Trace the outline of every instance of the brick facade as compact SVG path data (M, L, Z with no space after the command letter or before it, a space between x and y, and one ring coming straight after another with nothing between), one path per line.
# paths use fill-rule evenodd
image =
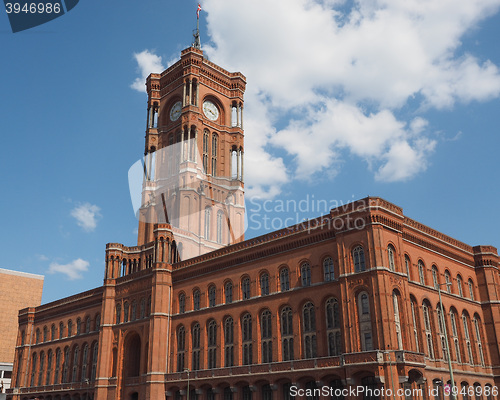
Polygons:
M18 316L19 310L29 306L33 307L41 305L44 276L4 269L0 269L0 302L2 309L2 316L0 342L0 380L3 384L3 388L8 388L10 384L10 378L6 378L12 370L12 366L14 359L15 348L18 331Z

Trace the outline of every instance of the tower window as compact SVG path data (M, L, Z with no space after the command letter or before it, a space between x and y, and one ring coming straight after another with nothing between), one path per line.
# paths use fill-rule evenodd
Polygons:
M326 303L326 318L327 336L328 352L330 356L337 356L341 354L342 350L341 336L340 329L340 324L339 305L337 300L331 297Z
M217 155L218 147L217 149L218 143L218 138L217 134L213 134L212 137L212 162L211 171L213 176L217 176Z
M223 213L220 209L217 213L217 243L221 244L223 240Z
M366 270L365 263L365 259L363 247L359 246L358 246L353 249L352 253L354 265L354 271L357 272L361 272Z
M211 212L210 207L206 207L205 210L205 239L210 240L210 226Z
M388 256L389 268L391 271L395 271L395 250L393 246L391 245L389 245L387 249Z
M208 174L208 156L209 136L209 132L205 129L203 136L203 145L202 150L203 150L202 154L203 169L205 174Z
M358 295L358 311L359 327L362 351L368 351L373 350L372 330L371 321L370 308L368 294L365 292L363 292Z

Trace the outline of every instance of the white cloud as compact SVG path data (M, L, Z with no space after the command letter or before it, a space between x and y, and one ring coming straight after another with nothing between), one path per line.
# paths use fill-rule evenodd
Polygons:
M484 101L500 96L500 71L490 60L481 60L463 51L461 40L464 35L477 27L478 23L498 11L500 0L382 0L349 2L330 0L255 0L251 2L239 0L205 0L204 10L208 12L208 27L213 45L203 47L211 60L231 70L241 71L247 76L248 90L246 94L245 125L246 140L245 169L247 193L270 197L279 194L282 185L296 178L306 178L315 173L327 173L331 177L339 169L346 154L352 154L365 161L377 180L387 181L407 180L426 169L430 156L437 148L424 113L429 109L451 108L458 102ZM283 151L294 158L294 167L286 169L281 155ZM401 116L399 111L409 105L411 117Z
M140 92L146 92L145 84L146 78L152 73L160 73L165 69L162 63L162 57L155 54L151 51L146 49L139 53L134 53L133 55L138 64L138 70L140 74L131 85L131 89L132 88Z
M67 264L59 264L54 262L49 265L48 273L52 274L57 273L61 273L67 276L68 279L73 280L84 278L83 277L82 273L87 271L89 266L89 262L88 262L79 258Z
M85 203L75 207L71 212L71 216L75 218L78 225L88 232L94 231L97 226L97 221L101 216L100 209L97 205L93 205L89 203Z

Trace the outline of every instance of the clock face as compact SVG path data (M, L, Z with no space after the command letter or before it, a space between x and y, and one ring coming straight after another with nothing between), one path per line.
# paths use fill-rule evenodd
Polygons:
M182 105L181 101L177 101L172 107L170 111L170 117L171 121L175 121L179 119L180 115L181 115Z
M215 104L210 101L205 101L203 104L203 111L205 115L209 120L214 121L219 117L219 112Z

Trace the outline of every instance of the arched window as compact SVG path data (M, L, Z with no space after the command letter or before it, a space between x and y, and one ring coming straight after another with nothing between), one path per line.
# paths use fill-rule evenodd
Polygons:
M178 327L177 336L177 371L179 372L183 372L184 370L185 352L185 330L183 326Z
M390 244L387 248L388 260L389 264L389 268L391 271L395 271L395 250L393 246L391 245Z
M228 304L232 303L233 299L233 288L232 283L231 281L227 281L224 288L225 290L225 303Z
M82 323L80 318L77 318L76 325L76 334L77 336L81 334L81 327Z
M90 317L87 317L85 323L85 333L89 333L90 332L90 328L91 322Z
M301 266L301 279L302 285L303 287L310 286L311 284L311 269L309 263L303 263Z
M438 271L436 266L434 264L432 267L432 271L433 285L435 289L437 289L439 288Z
M118 304L116 306L116 324L120 324L121 322L121 306L122 305Z
M353 249L352 254L354 265L354 271L357 272L361 272L366 270L364 250L362 246L358 246Z
M60 383L59 379L60 375L61 355L61 351L58 347L56 350L56 355L54 373L54 384L58 384Z
M197 288L193 293L193 308L195 311L200 310L200 302L201 294L199 290Z
M398 295L396 291L393 291L393 296L392 294L393 302L393 306L394 316L396 335L398 347L399 351L403 349L403 344L402 335L401 322L399 308L399 302Z
M87 378L87 374L88 354L89 350L88 348L88 344L84 344L82 354L82 362L81 381L84 382Z
M35 380L37 365L37 353L34 353L32 357L31 377L30 381L30 385L31 387L35 386Z
M316 330L315 313L314 304L308 301L303 307L303 324L304 352L304 358L315 358L317 355Z
M218 138L217 134L213 134L212 137L212 167L211 171L213 176L217 176L217 162L218 142Z
M209 307L214 307L216 304L216 289L214 285L211 285L208 290L209 303Z
M217 213L217 243L219 243L219 244L223 242L223 217L224 219L223 213L220 209Z
M293 316L292 309L287 306L282 309L280 314L281 316L281 327L282 349L282 361L294 360L294 354L293 331Z
M98 350L98 344L96 341L93 345L92 352L92 363L91 376L91 380L92 382L95 381L96 377L97 366Z
M55 324L52 324L51 327L51 339L49 340L55 340L56 338L56 328Z
M474 315L473 321L475 336L479 358L480 363L483 368L485 365L485 361L482 347L482 343L480 329L480 321L478 317Z
M137 318L137 304L136 300L134 300L132 301L131 310L131 321L135 321Z
M412 298L411 303L412 322L413 326L413 333L415 344L415 346L416 352L420 352L419 335L418 336L419 328L417 317L417 306L414 300Z
M73 334L72 330L73 326L72 320L69 320L68 323L68 337L71 337Z
M333 260L332 257L327 257L323 260L324 280L327 281L332 281L335 279L334 272Z
M438 329L439 339L441 343L441 348L443 357L441 358L445 361L448 361L448 356L446 346L445 331L445 327L444 316L441 311L441 306L439 303L437 307Z
M203 137L203 154L202 158L203 166L204 173L207 174L209 173L208 168L208 154L209 138L209 134L208 130L204 130Z
M234 364L234 325L232 317L227 317L224 322L224 346L225 362L224 367L232 367Z
M358 310L359 328L361 339L361 345L362 351L368 351L373 350L373 341L372 334L371 317L369 301L368 294L365 292L361 292L358 296Z
M263 273L260 277L260 282L261 294L262 296L270 294L269 293L269 274L267 273Z
M128 322L128 318L129 308L127 300L124 304L123 302L123 322Z
M405 256L405 267L408 280L410 280L411 276L410 273L410 269L411 263L409 258L406 254Z
M280 282L281 292L284 292L289 290L290 289L289 278L289 272L288 268L285 267L280 270Z
M450 274L448 270L445 270L445 275L446 291L447 293L451 293L451 287L452 285L451 278Z
M464 334L465 344L466 350L467 348L468 361L470 365L474 365L474 360L472 351L471 336L469 332L467 315L464 312L462 315L462 319Z
M261 333L262 355L262 363L268 363L272 362L272 333L271 312L268 310L264 310L261 315Z
M450 312L451 332L454 348L456 355L456 361L459 363L463 362L460 360L462 359L461 354L458 335L457 315L452 309Z
M217 344L216 339L217 326L215 320L210 320L207 327L207 349L208 353L207 362L207 367L210 369L216 368L216 348Z
M179 296L179 312L180 314L185 313L185 295L184 293L180 293Z
M45 353L42 351L40 354L40 361L38 375L38 386L41 386L43 383L43 375L45 359Z
M95 331L97 331L98 332L100 328L100 314L98 314L100 313L96 314L95 319Z
M37 328L35 336L35 342L36 344L40 343L41 339L41 332L39 328Z
M242 365L248 365L252 364L252 319L250 314L246 313L242 318L242 352L243 360Z
M59 339L62 339L64 334L64 326L63 322L60 322L59 327Z
M66 347L64 350L64 357L63 368L62 383L68 383L69 377L70 354L70 350L69 347Z
M140 319L144 319L146 315L146 313L145 308L146 310L145 300L146 299L142 298L140 300Z
M243 300L246 300L250 298L250 279L249 277L245 277L242 281L242 296Z
M418 272L419 280L420 284L425 285L425 281L424 268L425 268L423 263L420 259L418 262Z
M200 368L200 327L199 323L196 323L192 328L192 370L199 370Z
M47 342L48 340L48 328L45 326L44 325L43 332L43 342Z
M471 300L474 300L474 294L473 283L472 279L469 279L468 282L469 296Z
M72 377L71 381L75 383L78 379L77 374L78 376L79 362L79 348L77 344L74 348L73 353L73 360Z
M432 331L430 319L429 309L428 305L424 304L423 304L422 308L423 312L424 322L424 327L427 343L428 352L428 356L432 359L434 359L434 350L432 338Z
M340 318L339 305L337 299L331 298L327 300L325 309L326 311L327 342L328 346L328 351L330 356L339 356L342 352L342 347L340 327Z
M205 239L210 240L210 227L211 211L210 207L206 207L205 210L205 223L204 227L205 227L204 232L205 234L204 235Z
M52 368L53 358L53 354L52 350L49 350L47 356L47 368L46 372L45 385L49 385L51 382Z
M457 275L457 283L458 295L461 297L463 297L463 292L462 277L459 275Z

